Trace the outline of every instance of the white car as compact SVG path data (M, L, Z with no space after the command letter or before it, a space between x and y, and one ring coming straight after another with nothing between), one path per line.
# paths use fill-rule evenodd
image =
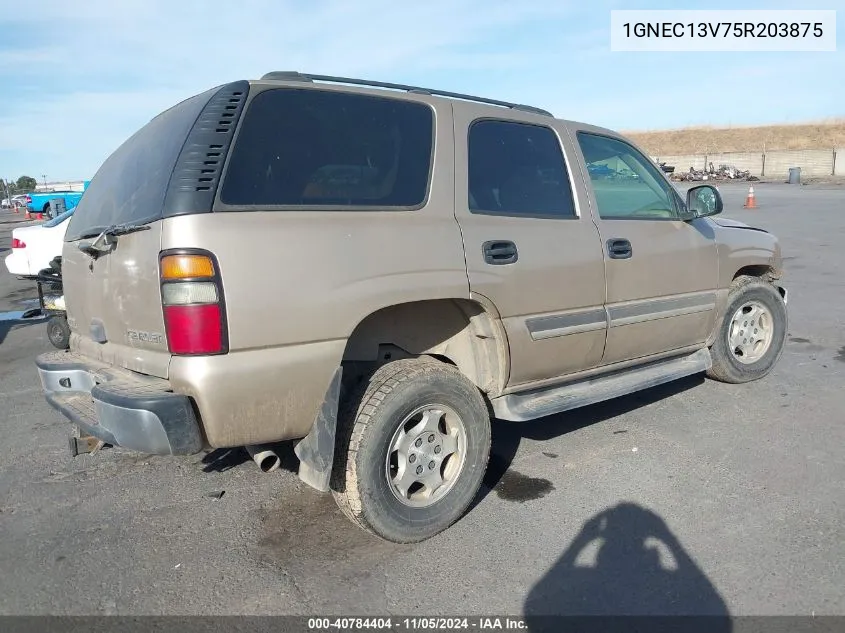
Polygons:
M11 254L5 258L6 267L11 274L22 276L35 276L40 271L49 267L51 261L57 256L61 256L64 238L70 218L75 210L75 207L51 220L38 225L15 228L12 232Z

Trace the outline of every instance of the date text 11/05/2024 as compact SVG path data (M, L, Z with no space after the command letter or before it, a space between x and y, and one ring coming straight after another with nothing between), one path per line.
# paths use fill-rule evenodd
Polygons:
M436 617L387 618L370 618L359 617L355 618L309 618L307 626L309 631L399 630L406 631L486 630L527 630L527 624L521 618L509 617L442 618Z
M729 38L820 38L824 36L823 23L797 22L701 22L697 23L665 22L628 22L622 25L625 30L625 37L646 38Z

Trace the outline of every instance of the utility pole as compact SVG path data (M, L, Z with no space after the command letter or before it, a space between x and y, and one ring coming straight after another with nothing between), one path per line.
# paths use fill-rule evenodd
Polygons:
M47 188L46 174L42 174L43 182L44 182L45 192Z

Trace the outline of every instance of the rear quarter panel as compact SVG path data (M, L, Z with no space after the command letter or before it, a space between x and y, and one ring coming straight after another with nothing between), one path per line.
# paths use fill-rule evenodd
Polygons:
M428 200L421 209L397 211L223 211L170 218L163 222L162 249L193 247L211 250L218 259L223 284L229 331L229 354L217 357L173 358L169 376L175 390L192 396L196 400L210 446L228 446L303 437L309 431L334 373L341 362L348 337L366 316L384 307L418 300L470 297L461 236L454 214L454 161L450 107L436 106L435 164Z

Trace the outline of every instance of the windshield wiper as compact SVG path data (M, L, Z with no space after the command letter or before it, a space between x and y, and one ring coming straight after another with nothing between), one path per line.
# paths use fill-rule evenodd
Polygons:
M86 232L80 235L78 239L85 239L93 237L100 237L108 235L113 236L118 236L127 234L138 231L148 230L152 227L149 225L120 224L114 224L104 228L97 228Z
M113 238L131 233L150 229L151 225L119 224L115 224L107 227L99 232L89 232L80 236L84 238L97 236L92 242L81 242L77 245L79 249L95 259L100 255L110 251L115 242Z
M107 228L103 233L103 235L118 236L140 231L148 230L152 228L149 224L143 225L123 224L121 225L113 225Z

